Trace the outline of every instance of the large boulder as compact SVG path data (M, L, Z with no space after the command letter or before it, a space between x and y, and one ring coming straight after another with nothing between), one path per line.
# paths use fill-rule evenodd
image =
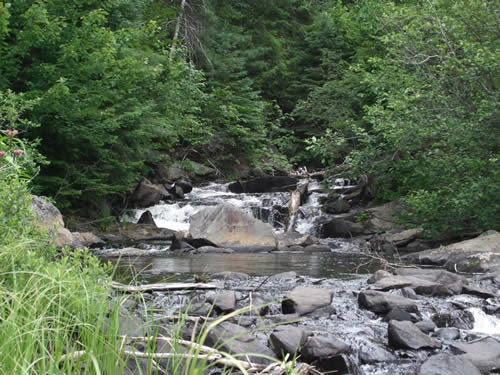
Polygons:
M231 192L239 194L244 193L262 193L269 192L288 191L295 190L295 189L299 180L295 177L285 176L262 176L264 177L259 177L245 181L238 181L233 183L228 186L228 188Z
M291 314L296 313L300 315L304 315L312 312L322 307L329 306L332 300L333 292L330 290L318 288L304 287L297 287L289 292L286 299L282 301L282 309L284 314Z
M500 233L491 230L487 235L483 235L475 238L435 249L428 250L417 253L410 254L402 258L421 264L443 266L450 271L469 272L486 272L500 267Z
M218 246L236 249L251 249L270 250L276 248L276 240L271 225L262 222L250 216L240 209L228 204L222 204L217 206L204 209L193 215L190 219L190 228L189 232L192 238L202 238L207 239Z
M161 200L168 199L170 195L163 185L158 184L154 184L146 178L143 178L136 187L130 198L130 202L136 207L148 207L157 204Z
M390 320L388 327L388 338L390 346L397 349L410 349L417 350L423 348L441 348L441 343L425 334L411 322L407 321L402 321Z
M32 200L31 207L36 216L36 221L40 224L48 229L51 242L57 246L64 247L62 246L83 247L82 243L78 239L73 237L72 233L67 229L65 227L64 221L61 213L55 205L40 197L36 196L32 196Z

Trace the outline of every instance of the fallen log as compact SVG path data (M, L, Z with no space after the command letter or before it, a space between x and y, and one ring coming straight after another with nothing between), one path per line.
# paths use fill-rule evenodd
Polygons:
M287 232L293 231L295 228L301 202L303 197L307 191L309 183L309 179L297 185L297 189L292 192L288 207L289 209L288 223L286 231Z
M133 286L135 285L126 285L118 282L112 281L111 283L111 287L116 290L127 292L137 292L154 291L177 290L210 289L218 289L221 287L215 284L209 283L164 283L148 284Z

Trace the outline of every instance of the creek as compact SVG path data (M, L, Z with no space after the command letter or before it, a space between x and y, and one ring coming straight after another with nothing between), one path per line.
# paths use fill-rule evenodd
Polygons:
M120 260L119 269L122 276L126 275L130 269L143 277L157 281L164 277L184 279L194 274L228 271L243 272L253 276L264 276L289 271L295 271L300 274L313 277L336 278L350 278L360 273L367 273L375 270L378 264L363 254L361 241L338 238L324 238L319 241L332 249L330 253L306 253L298 251L292 252L213 254L182 255L169 251L169 243L142 244L141 246L151 251L152 256L145 256L138 258L124 258ZM276 233L283 232L283 223L287 215L287 207L290 194L286 192L245 194L237 194L229 192L227 184L212 183L204 186L194 188L182 201L164 202L148 208L131 210L124 215L124 221L136 223L145 211L150 210L157 226L185 232L189 229L189 218L202 209L222 203L228 203L240 208L256 218L272 225ZM304 234L317 235L322 222L333 216L322 213L320 201L326 194L319 192L320 188L319 183L313 183L309 189L311 191L305 203L301 206L296 228L297 232Z
M265 348L274 319L285 316L280 300L297 287L326 289L332 291L332 305L316 311L307 319L300 321L299 326L311 337L321 337L326 333L333 333L353 350L343 355L342 366L337 369L342 373L360 375L396 375L417 374L422 363L436 353L450 354L455 342L467 343L490 336L500 339L500 308L498 296L487 299L465 294L442 296L422 296L397 288L391 294L412 298L419 311L412 318L438 324L429 334L443 345L439 350L396 350L388 345L387 322L378 314L360 307L358 295L369 286L367 282L368 276L380 268L380 264L367 254L364 239L320 238L320 243L329 247L330 252L280 251L260 253L234 253L184 254L170 249L171 242L153 241L133 245L146 251L141 257L123 257L115 261L117 266L116 279L123 282L134 281L138 283L174 281L192 281L195 275L208 277L227 273L217 291L170 292L146 292L133 313L139 316L151 307L156 311L155 320L161 321L189 305L207 307L207 301L215 301L216 297L234 293L237 308L245 307L248 302L245 296L251 291L269 305L267 316L244 315L233 322L250 330ZM181 201L164 202L148 208L129 210L122 220L135 223L145 211L149 210L158 226L179 231L188 231L190 217L204 208L222 203L230 203L272 226L277 234L283 232L290 193L236 194L229 192L227 184L212 183L195 188ZM307 201L302 204L296 228L299 233L319 236L321 224L333 216L321 212L321 200L325 195L318 185L311 185ZM495 281L488 281L475 276L468 279L470 285L496 292ZM448 325L457 330L458 335L455 339L446 338ZM438 317L450 315L444 324ZM239 272L249 275L241 280ZM197 315L192 308L188 314Z

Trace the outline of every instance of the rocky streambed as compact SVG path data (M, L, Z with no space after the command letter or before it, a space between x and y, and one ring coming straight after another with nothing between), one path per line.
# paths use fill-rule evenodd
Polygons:
M222 317L221 321L209 330L203 344L257 364L270 364L269 358L295 358L297 363L303 362L314 366L310 373L367 374L438 374L442 375L473 374L491 374L500 372L500 301L498 291L500 280L498 275L475 276L467 279L460 275L437 269L397 268L390 272L380 270L369 276L353 276L348 280L306 277L292 271L268 276L252 276L237 272L222 272L209 275L202 281L198 276L192 282L202 282L209 288L177 291L154 290L154 284L142 284L142 293L129 295L122 311L128 323L123 325L121 333L131 336L147 336L155 332L172 338L178 331L186 341L198 337L211 322ZM129 369L130 373L138 373L136 367L142 363L134 360ZM221 367L211 367L206 373L221 373ZM182 311L185 315L180 326L177 318ZM130 344L136 350L143 350L145 346ZM164 369L169 374L168 363L163 362ZM173 348L157 345L167 352Z

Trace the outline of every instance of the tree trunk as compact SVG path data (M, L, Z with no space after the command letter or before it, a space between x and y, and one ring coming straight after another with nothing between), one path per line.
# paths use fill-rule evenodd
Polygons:
M180 27L183 20L185 7L186 7L186 0L182 0L181 3L180 12L177 18L176 25L173 38L173 43L171 47L169 56L171 60L175 54L175 50L177 45L177 40L179 37Z
M296 225L300 205L303 197L307 191L309 180L306 180L305 182L298 184L296 189L291 193L291 197L289 203L289 212L288 223L287 227L286 232L290 232L294 230Z

